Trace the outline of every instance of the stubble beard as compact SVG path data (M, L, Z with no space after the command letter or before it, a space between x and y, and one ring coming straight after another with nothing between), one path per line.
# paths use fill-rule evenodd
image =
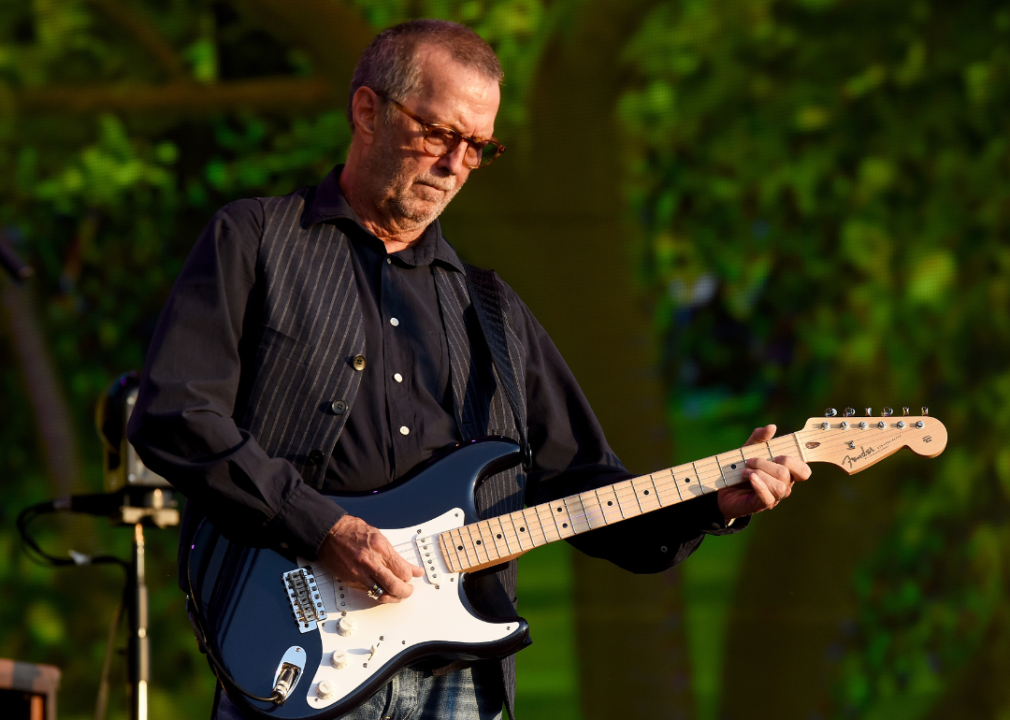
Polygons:
M430 172L413 175L404 162L399 150L389 146L383 146L372 166L373 179L377 187L379 197L384 198L384 204L392 222L401 230L422 229L439 217L442 212L462 186L453 175L436 175ZM442 198L435 204L418 199L412 190L415 184L427 185L442 191Z

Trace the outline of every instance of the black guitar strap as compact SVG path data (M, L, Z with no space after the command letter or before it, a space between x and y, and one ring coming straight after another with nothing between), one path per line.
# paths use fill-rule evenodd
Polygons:
M523 454L523 466L528 472L532 464L532 451L526 436L526 417L519 400L519 381L511 355L505 328L505 320L499 280L493 270L487 270L464 263L466 279L469 295L492 358L493 363L502 384L503 390L516 419L516 423Z

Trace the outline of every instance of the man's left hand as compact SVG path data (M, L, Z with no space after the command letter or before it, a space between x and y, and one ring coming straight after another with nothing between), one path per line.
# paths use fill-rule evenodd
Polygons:
M747 482L720 489L718 493L718 502L720 510L727 521L743 516L774 508L780 501L790 495L794 482L807 480L812 474L810 467L800 459L790 456L778 456L773 459L757 458L748 459L742 475ZM754 430L745 445L749 445L767 442L773 438L776 430L776 425L768 425Z

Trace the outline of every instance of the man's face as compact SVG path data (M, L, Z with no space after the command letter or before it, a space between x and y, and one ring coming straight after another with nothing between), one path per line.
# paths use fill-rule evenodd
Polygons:
M380 118L375 147L370 168L379 198L379 208L398 229L422 228L436 219L465 182L471 171L462 160L466 145L463 141L453 151L442 157L431 157L423 149L424 130L418 123L391 105L389 113ZM450 126L465 136L488 138L493 135L494 122L500 99L498 83L453 61L448 52L433 46L421 47L421 81L419 91L406 98L394 98L427 122Z

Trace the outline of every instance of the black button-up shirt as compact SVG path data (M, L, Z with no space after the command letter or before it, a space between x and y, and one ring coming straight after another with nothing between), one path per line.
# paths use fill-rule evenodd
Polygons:
M193 411L190 387L237 387L243 365L255 359L245 346L222 348L221 339L202 329L228 325L229 313L256 313L253 303L258 245L264 226L263 204L253 199L232 203L219 211L199 239L173 291L171 325L160 322L153 345L161 349L146 366L162 383L149 383L141 390L151 395L139 407L158 402L159 416L149 424L144 416L131 418L131 442L185 493L201 478L214 478L212 487L200 487L202 497L214 505L213 519L224 533L239 541L256 542L261 527L278 526L285 545L310 558L343 511L297 479L274 483L268 473L251 488L247 482L228 481L228 470L208 471L209 465L227 465L229 448L212 452L222 434L220 423L233 420ZM416 245L394 254L361 226L339 188L339 167L310 194L302 224L334 223L350 242L366 340L366 356L361 381L352 406L343 398L332 398L332 410L351 413L331 457L309 457L328 464L322 493L375 489L399 478L440 448L461 440L453 412L447 345L431 268L435 262L462 273L462 264L434 221ZM586 398L550 338L523 303L513 294L509 295L510 321L526 353L525 391L533 467L527 478L526 502L531 505L630 478L610 448ZM572 539L578 548L635 571L658 571L687 556L701 541L702 533L719 534L739 530L745 522L726 529L713 494ZM235 407L238 397L202 398L199 406ZM172 333L189 341L183 343L162 341ZM187 278L187 268L200 268L200 277ZM200 293L199 302L188 303L189 292ZM255 316L241 322L255 327Z

